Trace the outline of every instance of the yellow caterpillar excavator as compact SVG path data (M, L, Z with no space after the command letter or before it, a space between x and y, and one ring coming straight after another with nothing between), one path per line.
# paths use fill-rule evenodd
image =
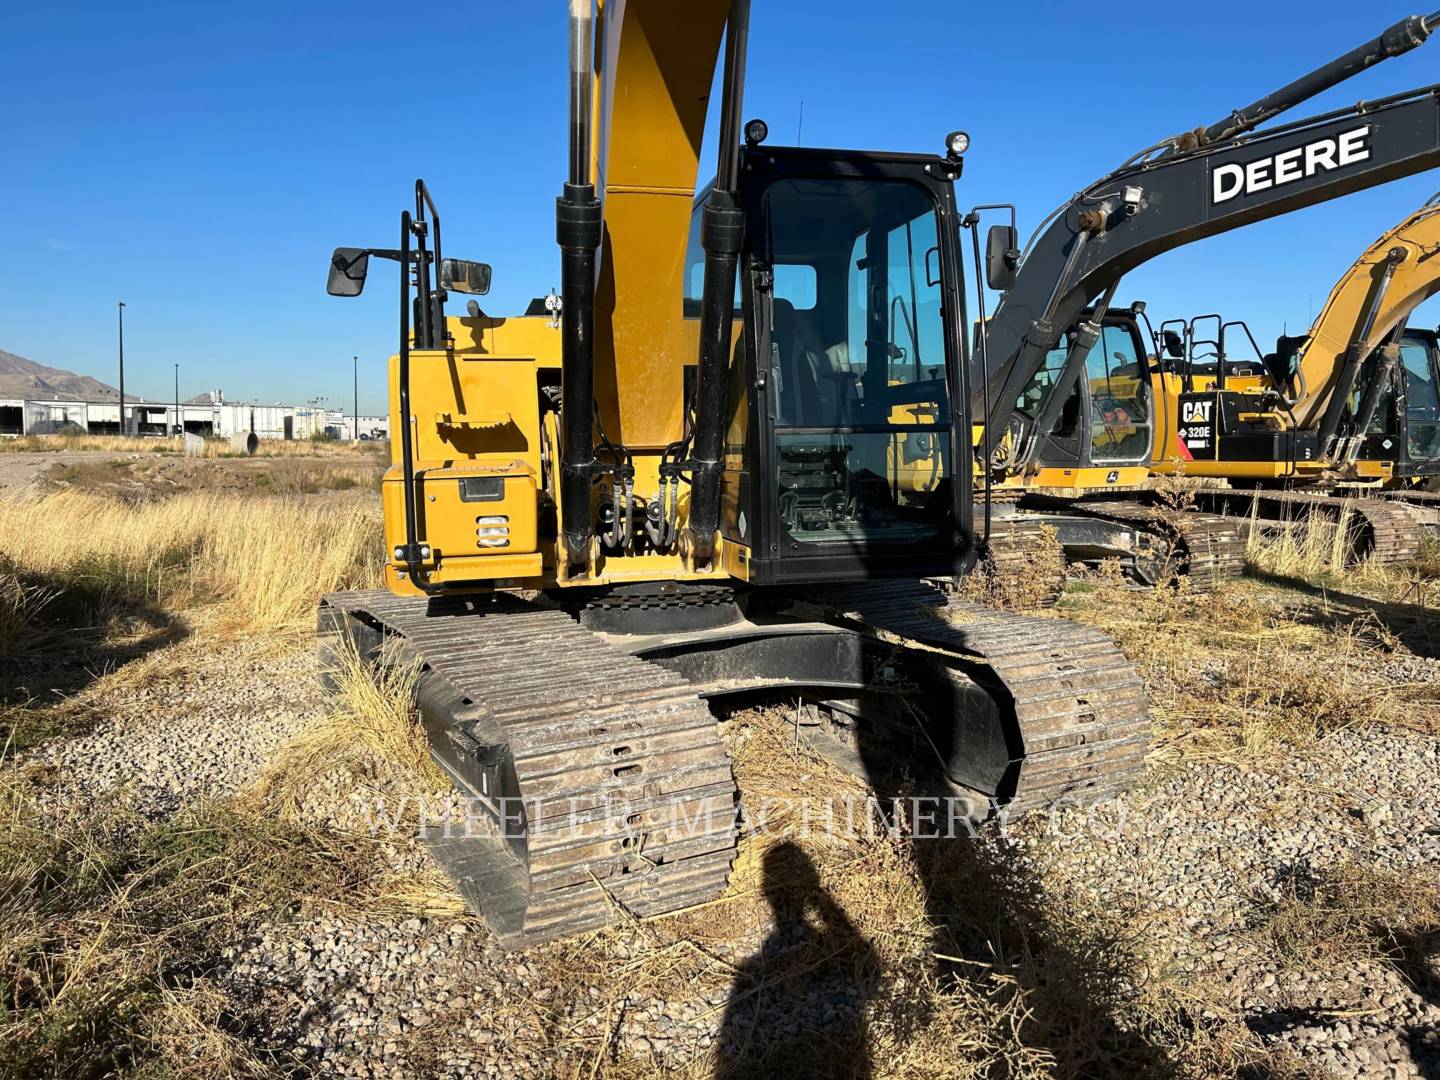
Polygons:
M1154 377L1155 393L1164 397L1176 424L1166 429L1155 467L1156 473L1225 478L1245 493L1206 492L1206 502L1239 511L1254 504L1268 518L1305 508L1337 515L1346 509L1359 519L1363 554L1391 561L1414 556L1426 515L1376 496L1386 496L1424 508L1429 495L1416 489L1439 470L1434 333L1407 327L1412 312L1440 289L1440 204L1433 198L1373 243L1335 284L1308 335L1281 337L1274 352L1262 357L1244 323L1211 315L1189 320L1173 356ZM1242 333L1243 359L1234 357L1230 342ZM1201 319L1214 322L1213 336L1201 337ZM1333 501L1335 494L1347 497L1345 508Z
M506 945L521 946L609 923L618 909L645 916L708 899L723 889L737 840L736 786L709 702L774 689L814 705L809 737L885 790L898 784L945 800L943 814L979 815L1113 793L1137 777L1149 739L1142 680L1105 634L1060 620L1027 618L963 603L926 580L962 576L976 559L967 320L955 192L969 138L952 132L941 155L772 147L762 121L741 122L749 0L570 0L570 172L556 205L562 291L521 317L445 314L450 293L484 294L491 267L443 255L437 206L419 181L396 248L337 248L327 290L358 296L373 258L400 263L400 340L389 370L394 459L384 481L387 589L328 595L317 617L323 657L353 648L368 662L419 665L418 703L433 755L454 782L465 813L429 823L430 850ZM696 201L701 135L724 39L716 178Z
M1142 337L1126 347L1122 341L1142 312L1113 306L1123 276L1158 253L1433 167L1440 162L1436 87L1425 87L1308 118L1259 127L1280 114L1369 67L1423 45L1440 19L1437 14L1404 19L1366 43L1210 125L1182 132L1147 148L1076 194L1045 220L1022 252L1011 206L980 206L965 217L978 278L982 259L978 224L982 211L1007 210L1011 221L991 227L984 245L984 278L1002 296L992 319L984 316L975 354L972 411L983 422L978 441L986 522L999 509L1011 520L1052 524L1068 554L1083 559L1118 557L1140 579L1152 579L1157 562L1182 565L1203 584L1240 570L1244 538L1225 501L1204 502L1201 515L1166 508L1147 493L1123 492L1128 478L1166 460L1156 435L1194 422L1186 413L1202 406L1153 389L1164 358L1149 356ZM1400 558L1407 553L1389 540L1397 531L1372 527L1362 544L1381 557ZM1377 502L1363 507L1367 523L1404 515L1403 509ZM1086 494L1100 475L1115 494ZM1006 506L1000 501L1017 488L1021 494ZM1205 491L1206 499L1234 498ZM1264 460L1285 459L1272 450Z

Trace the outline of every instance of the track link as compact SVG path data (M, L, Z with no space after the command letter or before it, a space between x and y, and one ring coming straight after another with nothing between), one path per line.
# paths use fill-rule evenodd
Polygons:
M1010 749L1012 766L995 803L1012 816L1064 800L1094 801L1125 790L1139 778L1149 746L1151 723L1144 684L1134 667L1105 632L1066 620L1008 613L943 594L919 582L880 582L807 591L807 597L825 609L830 618L893 635L902 640L971 657L979 664L969 670L1011 715L1016 741Z
M725 886L738 838L737 788L715 718L682 674L627 652L614 636L590 631L565 611L506 594L477 601L409 599L375 591L330 594L322 600L318 621L322 662L352 646L367 663L417 665L416 697L433 756L458 788L463 814L441 813L422 833L442 867L506 948L521 948L604 926L622 915L656 915L715 898ZM913 667L930 672L913 717L927 715L948 738L939 765L949 792L979 797L979 812L1021 813L1061 800L1095 800L1123 790L1140 775L1151 726L1143 681L1106 633L1065 620L1017 615L965 601L923 582L904 581L816 589L777 598L823 616L825 638L842 629L862 640L896 643ZM872 783L882 775L872 756Z
M473 608L374 591L333 594L322 599L319 617L322 655L351 639L366 657L387 661L423 665L417 695L432 753L464 796L468 822L427 828L426 843L506 947L525 947L607 924L622 910L641 916L680 908L718 896L725 885L737 842L737 788L713 714L681 677L604 642L564 613L504 595Z
M1245 567L1245 539L1242 523L1226 516L1168 508L1143 500L1070 498L1034 493L1022 501L1022 512L1027 509L1049 514L1085 517L1132 528L1158 542L1155 555L1137 555L1137 572L1147 584L1166 584L1184 576L1193 590L1206 593L1243 574Z
M1353 516L1357 534L1351 547L1350 560L1356 563L1369 559L1382 564L1408 561L1418 554L1423 532L1421 521L1405 503L1375 497L1343 498L1320 492L1280 491L1211 488L1207 487L1195 491L1196 502L1207 510L1237 517L1247 516L1256 508L1264 520L1291 520L1301 512L1318 512L1338 523L1347 511Z
M1440 491L1425 490L1413 488L1397 488L1369 492L1368 496L1406 506L1421 526L1432 529L1440 527Z
M980 564L976 570L985 593L1003 606L1052 607L1064 592L1066 575L1064 551L1044 524L1019 517L998 517L991 520L988 542Z
M1069 505L1073 511L1107 520L1130 524L1164 537L1169 541L1170 555L1159 576L1162 583L1183 574L1193 591L1208 592L1244 574L1246 542L1242 526L1236 519L1214 514L1175 509L1136 502L1116 501L1078 501Z

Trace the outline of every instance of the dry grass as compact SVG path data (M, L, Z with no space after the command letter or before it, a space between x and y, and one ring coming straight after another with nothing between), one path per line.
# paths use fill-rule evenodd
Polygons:
M1321 513L1304 513L1278 527L1273 523L1262 523L1256 513L1252 512L1247 538L1246 557L1248 565L1267 573L1311 580L1334 577L1345 573L1354 549L1358 523L1351 508L1342 508L1338 522Z
M1293 876L1281 901L1261 908L1248 932L1291 971L1345 970L1366 960L1406 961L1407 943L1440 927L1440 884L1426 871L1392 872L1373 866L1344 864L1315 873L1305 872Z
M1071 588L1062 612L1110 632L1148 680L1162 758L1264 753L1277 747L1300 745L1344 727L1373 722L1434 733L1440 705L1440 685L1403 685L1383 674L1385 662L1406 652L1397 628L1414 612L1397 612L1353 596L1348 603L1333 602L1322 589L1286 593L1249 581L1236 582L1213 594L1196 594L1184 588L1135 593L1102 578ZM1348 576L1353 583L1366 574L1381 581L1388 571L1377 568Z
M222 461L207 461L163 455L129 456L125 458L64 460L56 463L44 471L39 487L45 491L71 490L100 495L131 503L163 501L188 492L212 494L238 493L257 496L314 494L363 488L376 492L385 467L380 457L351 455L320 458L227 458Z
M728 892L704 907L555 944L530 956L555 996L518 1003L527 1018L516 1037L537 1040L562 1075L683 1077L872 1074L901 1077L1173 1076L1301 1075L1262 1053L1253 1037L1198 987L1172 981L1147 960L1145 911L1110 911L1048 879L1005 842L914 841L901 829L840 838L805 829L794 811L768 819L786 832L747 835ZM429 785L434 779L410 702L415 669L394 664L375 682L353 654L339 658L334 710L284 747L256 790L237 806L196 808L159 827L126 819L121 810L47 820L24 794L0 789L9 827L0 840L0 1073L258 1075L299 1068L265 1052L213 979L222 951L264 915L292 904L452 909L435 881L385 881L369 840L300 826L299 804L326 772L366 773L385 761ZM139 601L225 631L308 628L320 592L373 582L378 559L378 508L362 494L310 501L192 494L135 506L73 492L7 501L0 509L0 549L12 555L17 593L0 578L0 634L12 608L19 643L76 594L118 607ZM1427 722L1440 698L1407 696L1364 674L1402 648L1380 617L1345 614L1248 583L1205 597L1182 588L1136 594L1101 572L1068 599L1066 613L1111 629L1149 678L1169 754L1252 754L1358 722ZM740 713L726 725L738 779L752 811L766 800L865 795L863 786L802 746L786 711ZM1398 899L1434 922L1433 896L1375 888L1342 875L1270 911L1254 931L1296 956L1327 938L1386 952L1389 940L1362 928L1401 925L1385 903ZM633 998L684 1001L709 993L745 1048L737 1058L697 1050L687 1063L619 1055L610 1036ZM765 1019L834 986L857 986L862 1004L855 1020L795 1036ZM471 1002L461 995L455 1024L442 1019L409 1037L439 1061ZM135 661L127 678L165 677L154 661ZM1365 588L1400 590L1407 579L1381 575ZM764 1003L757 1021L743 1007Z
M218 605L232 626L256 630L296 629L310 624L317 598L326 591L375 583L380 563L379 511L371 499L359 497L321 502L187 494L164 501L134 505L67 490L49 495L0 498L0 547L21 576L55 591L58 605L66 595L83 597L96 615L127 601L144 601L176 612L200 605Z
M374 866L363 847L216 806L192 807L165 824L150 825L111 805L90 813L43 808L13 784L3 786L0 801L6 827L0 835L0 1072L12 1076L54 1075L81 1078L140 1073L165 1076L272 1075L279 1064L238 1035L245 1023L212 981L222 951L261 914L317 902L334 903L363 891Z
M45 609L55 597L55 589L29 581L19 573L8 559L0 559L0 657L14 657L29 646L39 634L39 620Z
M1008 551L998 560L989 551L960 584L959 595L968 600L1012 611L1036 611L1053 605L1064 586L1065 561L1056 530L1049 526L1042 526L1036 539L1019 552Z
M1030 972L1018 976L1009 956L990 951L969 970L938 958L961 947L935 927L928 889L942 872L905 837L879 828L845 840L803 827L799 816L776 812L781 803L823 791L826 798L865 798L866 788L795 742L788 715L770 711L740 715L729 727L737 777L753 816L767 806L767 831L744 838L727 894L696 909L555 944L536 956L547 978L562 987L562 1001L581 1004L579 1016L558 1029L551 1048L563 1074L685 1077L803 1075L970 1076L1050 1076L1057 1054L1039 1038L1029 997ZM738 1056L698 1051L686 1065L615 1056L585 1022L593 1015L609 1030L630 1000L693 1001L701 996L720 1001L709 1017L745 1047ZM815 992L838 986L861 990L860 1012L850 1022L790 1035L771 1021ZM999 912L975 905L975 930ZM1105 1038L1098 1034L1081 1036L1092 1050Z
M532 952L526 960L556 992L542 1001L497 1002L495 1008L516 1011L517 1038L543 1046L558 1075L628 1077L880 1076L908 1078L1175 1077L1237 1075L1248 1066L1264 1065L1266 1076L1292 1075L1239 1023L1217 1018L1199 989L1171 983L1145 959L1146 919L1133 912L1097 909L1094 900L1044 878L1019 850L999 838L913 840L905 829L861 828L842 838L805 825L800 799L864 797L867 789L798 742L790 713L775 709L740 713L726 725L738 779L752 817L785 801L793 812L767 816L767 830L746 835L725 896L685 912L621 926ZM703 1017L735 1041L739 1053L693 1048L689 1059L618 1053L615 1036L630 1013L648 1003L717 1002ZM826 1025L786 1028L792 1010L838 988L859 991L859 1012ZM447 1031L463 1028L459 1017L430 1026L408 1049L444 1058Z
M1182 461L1180 469L1176 473L1154 477L1151 487L1161 505L1173 510L1188 510L1194 506L1195 496L1194 492L1203 483L1185 475Z
M270 1052L256 1034L265 1024L221 985L225 952L263 918L314 908L416 913L434 907L435 882L395 879L374 838L301 826L267 802L193 805L159 824L137 817L115 800L84 809L52 800L43 775L15 770L0 781L0 1071L2 1075L256 1077L304 1071L288 1051ZM6 707L5 727L21 712L42 734L59 735L79 714L104 709L105 695L121 687L131 692L154 680L183 678L193 650L226 650L240 664L249 649L305 646L320 592L374 582L379 556L379 507L359 493L316 500L195 494L135 505L77 492L0 499L0 547L9 559L0 578L0 630L7 646L6 699L24 670L62 688L72 667L84 678L55 702L22 700ZM405 687L345 682L331 743L312 739L310 767L333 764L343 709L357 730L377 731L363 721L400 720L392 701ZM129 653L133 623L153 624L163 645L175 641L164 629L178 619L196 631L175 647ZM377 735L374 752L403 756L404 748Z
M446 782L432 763L415 711L414 691L420 668L417 662L397 662L376 666L366 665L349 643L335 654L326 678L332 689L332 709L323 718L305 728L278 751L247 799L293 820L299 819L301 804L325 774L339 770L354 775L370 774L378 767L395 770L421 783L425 790L445 787Z
M131 454L183 454L183 443L176 437L149 437L78 434L62 435L34 435L0 439L0 452L27 452L98 451ZM351 454L371 456L388 454L388 444L377 441L353 442L347 440L261 439L255 457L322 457ZM246 456L232 450L228 439L207 438L201 456L207 458Z
M1416 558L1405 564L1383 567L1368 564L1344 578L1338 584L1358 587L1377 600L1414 606L1422 609L1433 610L1440 608L1440 532L1427 529L1422 535L1420 548Z

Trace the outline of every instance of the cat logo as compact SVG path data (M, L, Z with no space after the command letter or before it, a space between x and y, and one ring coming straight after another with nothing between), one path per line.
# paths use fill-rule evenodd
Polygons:
M1213 401L1207 400L1187 401L1181 403L1181 422L1186 424L1195 423L1210 423Z
M1119 470L1111 470L1106 477L1106 484L1116 484L1119 480Z

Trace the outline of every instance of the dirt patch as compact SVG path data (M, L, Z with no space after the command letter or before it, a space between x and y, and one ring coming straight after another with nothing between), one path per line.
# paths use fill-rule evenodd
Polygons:
M102 451L43 451L39 452L13 452L0 454L0 492L13 492L30 488L50 470L57 466L80 466L105 461L114 457L113 453Z
M0 459L0 488L8 471L19 475L21 470L7 469L17 457L30 467L28 482L44 490L78 490L134 502L152 501L187 492L291 495L354 489L377 490L385 464L378 456L337 455L300 458L190 458L156 455L19 454Z

